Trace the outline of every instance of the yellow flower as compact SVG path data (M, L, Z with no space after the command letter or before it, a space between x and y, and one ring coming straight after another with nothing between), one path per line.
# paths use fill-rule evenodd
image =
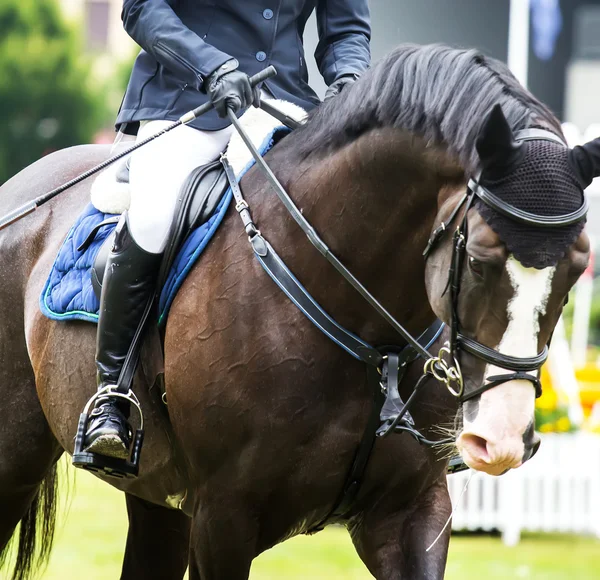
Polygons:
M536 407L541 410L553 410L557 408L558 401L558 397L556 391L552 388L548 388L544 387L542 394L536 401Z

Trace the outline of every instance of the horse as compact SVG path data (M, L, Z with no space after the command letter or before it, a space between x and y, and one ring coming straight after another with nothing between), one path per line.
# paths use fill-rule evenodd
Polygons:
M153 326L148 333L134 388L144 410L146 435L137 479L102 478L125 493L130 523L121 578L182 578L187 566L190 580L247 579L254 557L288 538L335 522L346 525L360 557L375 578L443 578L448 548L451 507L446 484L447 450L425 447L405 433L376 440L356 498L344 512L330 519L368 423L374 395L362 364L322 334L279 289L256 262L235 212L231 209L201 259L190 272L173 303L163 336ZM433 439L450 429L468 466L497 475L526 462L539 444L533 428L535 378L519 370L479 393L521 356L535 358L549 340L567 294L587 264L589 248L581 217L576 224L554 230L522 225L527 236L500 236L483 204L463 202L469 180L486 167L492 174L523 149L514 145L516 133L535 126L561 140L560 124L548 109L520 85L503 64L476 51L403 44L340 94L316 109L305 124L282 139L265 157L277 178L335 254L411 334L419 334L438 318L449 324L431 349L436 352L446 343L463 345L450 362L462 368L464 404L424 370L424 361L411 364L399 389L405 401L422 375L427 379L410 410L416 427ZM0 303L0 401L0 545L4 548L20 521L19 547L13 578L26 579L37 560L49 554L56 506L56 462L64 452L72 453L79 413L95 389L95 327L83 322L53 322L40 314L39 297L55 255L72 223L88 202L90 185L84 181L0 233L1 270ZM272 191L266 177L255 166L240 183L257 225L319 304L342 325L373 345L399 345L398 333L373 311L311 244ZM0 208L3 212L80 174L109 156L106 146L79 146L49 155L21 172L1 187ZM533 238L535 249L556 241L550 266L526 267L516 259ZM569 213L581 205L580 188L561 197ZM454 221L461 221L464 245L458 256ZM38 522L44 533L36 553ZM427 260L421 255L430 241Z

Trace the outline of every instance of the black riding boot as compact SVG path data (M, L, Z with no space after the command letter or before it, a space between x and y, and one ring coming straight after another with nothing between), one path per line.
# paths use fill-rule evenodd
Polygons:
M149 253L137 245L129 231L127 219L124 215L117 227L114 245L108 258L102 286L97 337L96 363L99 389L103 389L108 385L116 385L129 349L145 309L154 292L162 254ZM85 451L124 460L129 457L132 433L128 420L130 407L129 401L122 398L100 396L91 414L84 443Z

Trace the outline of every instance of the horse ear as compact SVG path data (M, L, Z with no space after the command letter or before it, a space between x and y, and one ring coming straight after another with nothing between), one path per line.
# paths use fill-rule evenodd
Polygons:
M496 104L486 118L476 142L476 149L481 161L482 167L488 178L490 170L503 176L522 158L522 144L517 143L514 138L513 133L505 117L500 104Z
M581 146L577 146L569 151L569 163L584 189L589 186L594 178L600 176L600 138L597 138Z

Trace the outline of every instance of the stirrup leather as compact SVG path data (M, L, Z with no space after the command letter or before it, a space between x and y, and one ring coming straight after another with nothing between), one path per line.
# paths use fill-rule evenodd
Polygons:
M72 460L74 466L90 471L118 478L133 478L138 476L140 455L144 434L144 421L141 406L134 392L130 389L126 394L116 390L116 385L107 385L100 388L89 400L80 416ZM98 403L108 398L117 398L125 400L132 404L137 410L140 422L140 426L135 431L130 448L130 454L128 459L120 459L102 455L84 450L85 441L89 424L91 411L95 408Z

